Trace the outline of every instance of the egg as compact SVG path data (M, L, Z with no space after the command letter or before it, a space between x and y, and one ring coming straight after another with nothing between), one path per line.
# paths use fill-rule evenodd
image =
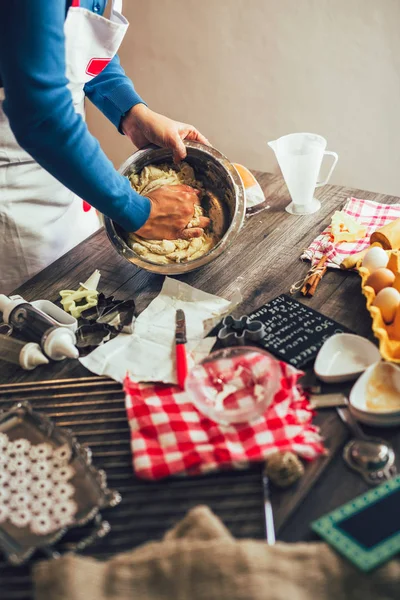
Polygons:
M366 254L362 262L362 266L365 267L371 274L379 268L383 268L387 266L389 260L389 256L387 254L382 248L378 247L372 247Z
M394 273L388 269L384 268L379 268L371 274L370 274L365 283L365 285L373 288L377 295L383 288L390 287L394 283L395 277Z
M386 287L377 294L373 303L373 306L377 307L380 311L383 319L386 324L393 322L396 314L397 309L400 304L400 294L397 290L392 287Z

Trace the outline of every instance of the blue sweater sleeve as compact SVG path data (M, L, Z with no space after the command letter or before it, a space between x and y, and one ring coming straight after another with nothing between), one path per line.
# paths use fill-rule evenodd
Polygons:
M73 192L113 219L127 230L134 231L143 225L150 213L150 201L136 193L131 187L128 180L118 173L101 149L97 141L89 132L82 118L75 112L65 73L65 40L64 36L65 4L59 0L50 2L46 0L16 0L2 5L0 23L0 78L4 87L6 99L3 106L17 141L36 161Z
M120 125L121 119L127 111L135 105L144 102L135 90L131 81L126 75L120 63L117 54L102 72L86 84L84 90L86 95L97 108L120 130Z

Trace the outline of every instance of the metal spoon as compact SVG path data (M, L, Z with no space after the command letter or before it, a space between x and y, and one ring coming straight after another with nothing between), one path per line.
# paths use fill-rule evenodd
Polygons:
M348 427L356 438L346 444L343 451L343 457L347 465L352 469L360 473L366 482L370 485L377 485L383 481L392 477L396 474L397 470L395 464L395 454L391 445L383 439L367 436L362 430L348 408L337 408L337 412L341 419Z

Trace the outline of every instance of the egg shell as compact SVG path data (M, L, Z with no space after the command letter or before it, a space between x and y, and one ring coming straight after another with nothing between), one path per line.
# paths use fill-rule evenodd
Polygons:
M378 247L372 247L366 254L362 262L362 266L368 270L371 274L377 270L377 269L386 267L388 263L389 259L388 255L382 248Z
M386 268L380 268L370 274L365 283L365 285L373 288L377 295L383 288L390 287L394 283L395 277L393 272Z
M380 309L381 314L383 319L386 324L392 323L395 318L396 312L400 304L400 294L397 290L392 287L386 287L377 294L373 303L373 305Z

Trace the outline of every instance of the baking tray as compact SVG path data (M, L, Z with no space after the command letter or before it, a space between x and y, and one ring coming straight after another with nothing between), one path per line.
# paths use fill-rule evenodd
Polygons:
M17 527L8 520L0 524L0 546L9 562L15 565L21 564L28 560L36 550L42 549L47 556L56 556L58 552L52 547L69 529L87 524L94 520L94 529L88 537L76 544L76 548L80 550L97 538L105 535L110 529L107 522L102 521L100 510L115 506L122 500L118 492L108 489L105 472L97 469L92 465L90 448L82 447L77 441L70 430L58 428L52 421L45 416L33 410L28 402L18 404L8 412L0 411L0 431L6 434L11 441L23 438L28 440L32 444L47 443L56 448L67 444L71 451L71 458L69 462L75 472L71 481L75 489L74 499L77 505L77 509L72 521L68 525L46 535L38 535L32 532L29 527Z

